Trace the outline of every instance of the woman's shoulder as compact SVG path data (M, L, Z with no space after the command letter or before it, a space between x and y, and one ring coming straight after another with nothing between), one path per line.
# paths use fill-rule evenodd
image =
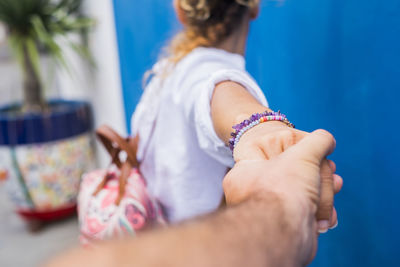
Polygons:
M185 57L177 64L177 68L181 69L186 68L190 70L192 68L198 69L199 68L204 68L204 71L215 71L215 68L228 68L240 70L245 70L245 60L243 56L239 54L231 53L227 51L220 49L208 47L199 47L194 49Z
M213 48L200 47L195 49L178 62L171 73L172 79L179 84L185 84L185 86L189 86L192 84L198 84L207 82L212 75L218 72L233 70L244 73L247 73L245 69L245 62L243 56L235 54L219 49Z
M182 81L193 80L197 82L202 79L209 77L214 73L223 70L235 70L241 72L246 73L245 66L245 60L242 55L233 53L220 49L209 47L199 47L194 49L184 57L177 63L172 62L167 58L162 58L154 64L149 74L153 77L159 78L162 80Z

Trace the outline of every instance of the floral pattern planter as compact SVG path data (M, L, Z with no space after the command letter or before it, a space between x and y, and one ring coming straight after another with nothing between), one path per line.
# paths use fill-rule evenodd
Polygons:
M95 168L94 143L94 137L92 133L92 115L88 103L76 101L65 101L60 100L50 102L50 111L38 114L19 114L11 111L16 109L12 106L0 108L0 180L5 180L7 189L11 199L15 204L17 212L25 218L44 221L56 219L67 216L75 211L76 202L81 177L83 173Z
M63 140L43 144L27 145L20 146L13 148L0 146L0 172L7 173L6 182L7 190L12 200L15 204L18 210L23 210L48 211L72 205L75 205L81 176L86 171L95 168L94 163L93 139L90 133Z

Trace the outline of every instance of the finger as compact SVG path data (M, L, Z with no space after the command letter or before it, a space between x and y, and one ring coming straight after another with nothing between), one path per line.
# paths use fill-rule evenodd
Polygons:
M334 194L336 194L341 190L343 185L343 181L342 177L338 176L340 175L334 174L333 173L333 178L334 190Z
M267 159L271 159L279 155L284 151L282 146L279 142L281 141L277 138L269 138L267 142L264 142L260 144L260 148L264 154ZM274 140L275 141L270 141L270 140Z
M336 169L336 165L332 160L328 160L329 165L331 169L334 174L333 174L334 192L334 194L337 194L341 190L343 185L343 181L342 177L336 174L335 175Z
M337 227L338 225L337 212L335 208L333 208L332 211L331 219L329 221L323 220L325 221L318 221L318 228L319 226L318 232L321 233L325 233L329 230L327 229L331 230Z
M250 146L243 146L235 147L233 151L233 156L236 163L240 162L242 160L262 160L269 159L268 157L260 147L256 145L252 145Z
M297 130L288 128L287 130L277 132L272 135L268 135L260 139L259 142L260 147L269 160L279 155L290 147L297 143L309 133Z
M319 230L323 232L329 228L329 221L331 217L332 213L333 205L334 192L333 183L333 174L331 169L327 160L324 160L321 165L320 173L321 181L320 201L318 207L316 217L318 221L324 221L324 223L319 223Z
M323 159L325 159L328 155L332 153L335 147L336 142L333 136L328 132L324 130L316 130L305 137L297 144L291 147L287 151L286 156L294 158L295 160L299 160L308 161L316 164L319 166Z
M289 148L296 144L301 140L307 135L310 134L306 132L293 129L287 131L281 132L281 143L280 141L281 146L281 150L282 152L287 150Z
M336 165L333 161L328 159L329 160L327 160L332 171L332 173L335 173L336 171Z
M292 129L292 133L291 136L287 134L286 133L286 138L282 140L282 150L285 151L290 147L295 144L296 144L306 136L310 133L307 132L301 131L300 130Z
M333 229L338 226L337 212L335 208L333 208L332 212L332 216L331 216L329 229Z

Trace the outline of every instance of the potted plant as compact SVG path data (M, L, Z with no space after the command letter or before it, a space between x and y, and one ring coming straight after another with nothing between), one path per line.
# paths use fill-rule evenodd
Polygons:
M79 12L82 0L0 0L0 22L4 24L7 30L9 43L20 66L23 74L23 102L0 107L0 178L7 178L7 184L8 190L19 214L30 220L50 220L69 215L75 211L76 199L81 175L86 170L93 167L94 161L93 141L91 133L92 127L92 115L88 103L79 101L54 100L46 101L44 97L44 88L41 76L41 68L40 59L42 55L48 56L61 66L67 66L60 40L69 42L72 48L81 55L90 59L88 49L82 43L70 41L70 33L82 33L88 30L93 23L91 19L84 16Z

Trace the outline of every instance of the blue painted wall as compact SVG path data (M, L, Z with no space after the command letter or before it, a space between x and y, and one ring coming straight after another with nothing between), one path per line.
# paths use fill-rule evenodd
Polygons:
M283 5L264 0L260 17L252 26L248 48L247 66L266 93L272 108L283 110L300 129L309 130L324 128L334 133L337 140L337 149L332 158L337 162L338 172L345 178L345 185L336 202L339 215L339 227L320 238L320 248L316 259L312 266L400 266L399 254L400 250L400 196L400 173L398 169L400 157L399 127L400 68L400 0L371 0L367 1L353 0L287 0ZM160 49L178 27L169 0L148 0L144 1L114 0L127 123L141 93L141 77L157 58Z

